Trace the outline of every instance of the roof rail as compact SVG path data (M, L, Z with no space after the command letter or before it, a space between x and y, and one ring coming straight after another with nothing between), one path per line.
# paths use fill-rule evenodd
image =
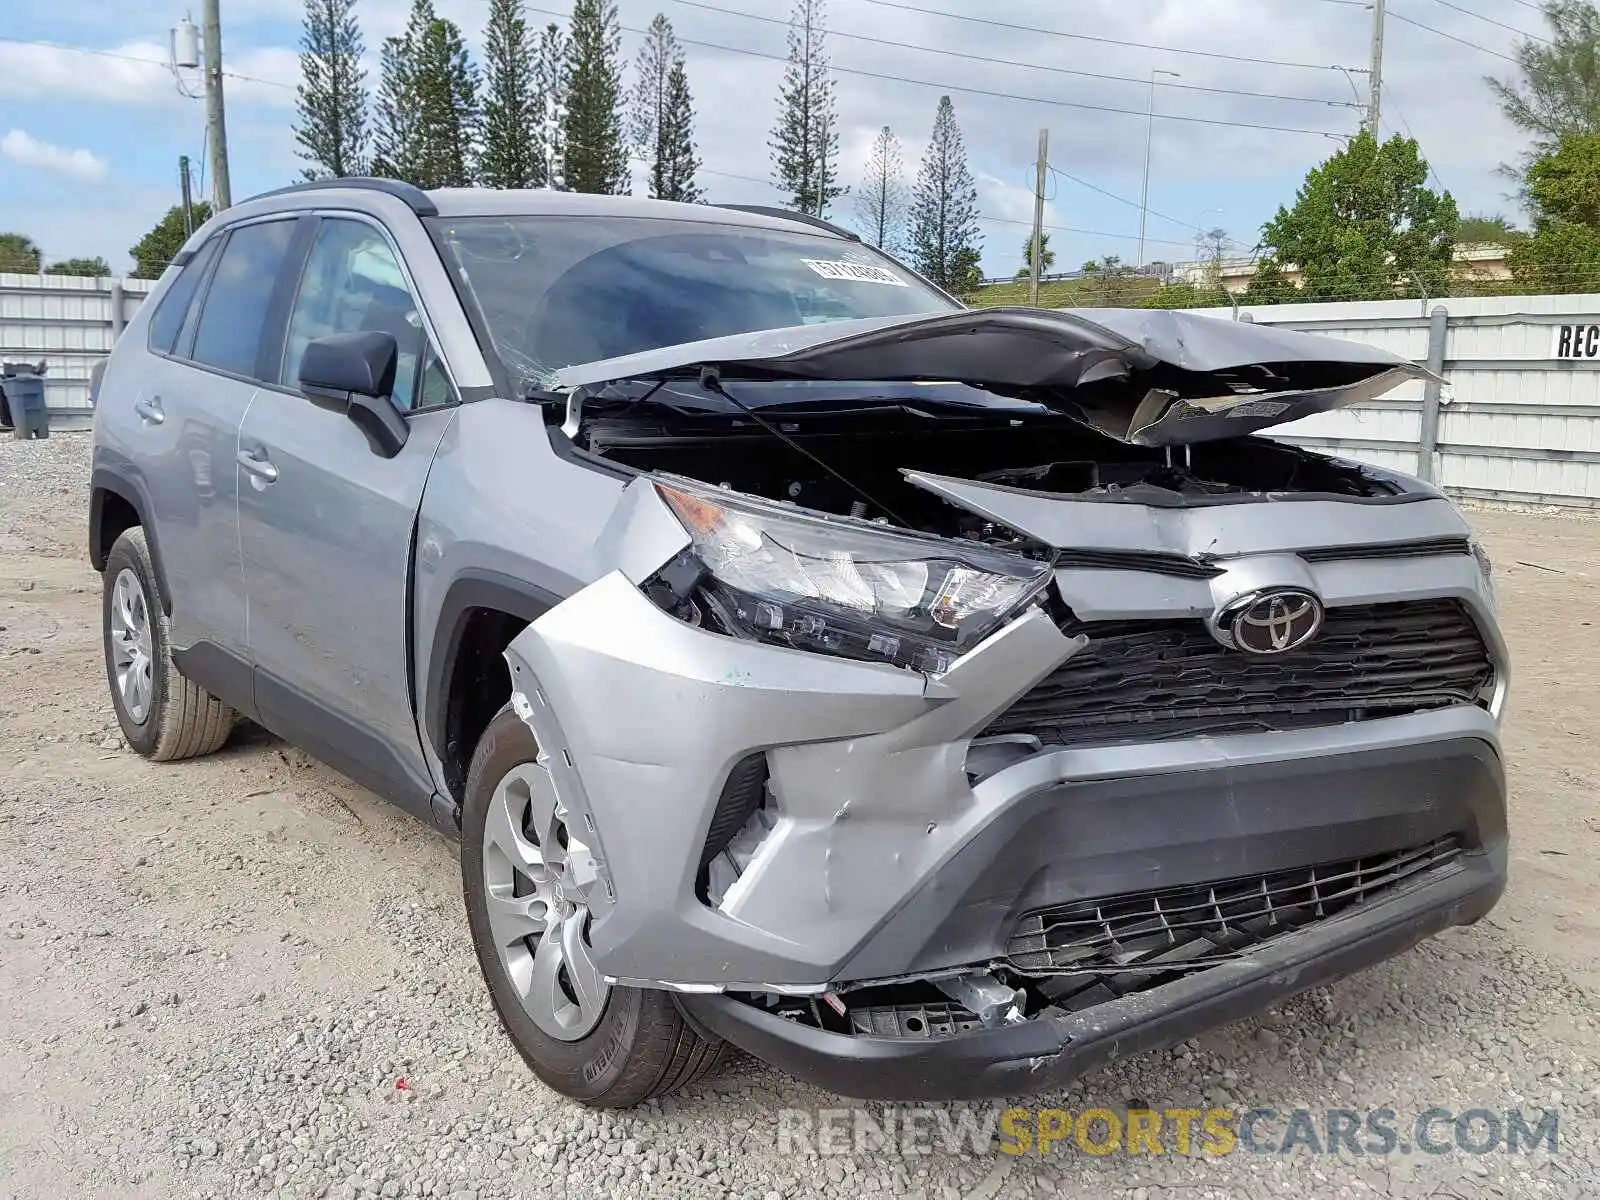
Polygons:
M257 199L295 194L308 191L335 189L354 189L378 191L394 196L408 205L416 215L423 217L438 216L438 210L431 198L421 189L414 185L400 180L366 176L351 176L314 180L291 185L263 193L249 198Z
M827 231L841 237L858 242L862 240L859 235L817 216L772 206L747 205L743 204L719 204L714 207L787 220Z

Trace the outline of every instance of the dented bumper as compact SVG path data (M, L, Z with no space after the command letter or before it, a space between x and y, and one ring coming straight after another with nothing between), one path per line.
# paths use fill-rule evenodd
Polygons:
M1457 836L1473 855L1504 851L1504 788L1494 716L1469 705L1319 728L1095 747L1041 748L977 772L968 757L972 736L1081 646L1038 609L1016 620L938 677L743 641L693 628L661 612L622 574L613 572L534 622L508 649L517 706L544 747L563 802L588 832L596 856L591 935L596 962L615 981L687 991L819 992L843 982L931 975L994 960L1023 913L1067 900L1250 875ZM697 885L707 833L729 772L751 753L764 753L770 774L768 819L738 880L712 900Z

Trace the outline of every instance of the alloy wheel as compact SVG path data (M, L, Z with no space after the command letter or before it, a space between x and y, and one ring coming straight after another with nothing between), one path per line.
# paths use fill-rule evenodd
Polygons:
M603 1015L609 988L594 964L588 940L589 909L585 897L595 878L592 855L569 828L552 780L541 759L512 767L497 783L489 807L483 837L484 890L491 934L503 968L525 1011L541 1031L561 1041L576 1041L590 1033Z
M150 610L144 587L132 569L123 568L114 581L108 632L117 687L124 710L134 723L143 724L149 716L153 690L153 660Z

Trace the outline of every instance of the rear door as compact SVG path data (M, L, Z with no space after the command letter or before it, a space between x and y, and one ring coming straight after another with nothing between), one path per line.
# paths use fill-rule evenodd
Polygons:
M142 464L172 604L172 644L183 668L248 712L244 583L238 536L235 458L239 428L257 389L258 362L275 295L281 288L298 220L289 216L232 227L209 240L166 296L151 323L149 371L142 376L129 435L134 458Z
M377 222L350 213L318 216L270 385L262 389L239 431L239 519L248 602L248 644L256 666L255 696L262 722L385 796L426 815L432 788L420 745L411 699L408 603L412 542L423 488L438 442L454 415L454 391L438 359L411 281L393 241ZM401 347L394 398L409 424L408 442L393 459L379 456L348 417L315 407L297 392L298 370L308 342L320 337L361 329L393 333Z

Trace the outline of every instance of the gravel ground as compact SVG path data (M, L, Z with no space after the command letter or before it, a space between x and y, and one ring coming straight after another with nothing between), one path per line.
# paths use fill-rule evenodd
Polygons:
M1600 1195L1600 751L1591 735L1600 693L1590 609L1600 568L1600 521L1538 512L1474 512L1500 567L1501 600L1518 667L1507 741L1513 774L1514 882L1486 921L1250 1021L1094 1072L1070 1090L1028 1103L1064 1107L1394 1108L1402 1131L1420 1110L1557 1108L1561 1125L1556 1152L1353 1155L1202 1153L1095 1157L1065 1146L1047 1156L957 1152L820 1154L780 1143L780 1109L853 1108L883 1120L882 1107L850 1104L741 1057L706 1087L626 1114L594 1114L551 1095L527 1073L493 1018L466 938L453 847L298 751L247 727L216 757L164 767L146 763L121 746L106 697L98 643L99 581L82 556L88 438L60 433L44 443L0 442L0 854L0 1195L32 1197L441 1196L923 1197L950 1200L1067 1196L1427 1196L1590 1197Z

